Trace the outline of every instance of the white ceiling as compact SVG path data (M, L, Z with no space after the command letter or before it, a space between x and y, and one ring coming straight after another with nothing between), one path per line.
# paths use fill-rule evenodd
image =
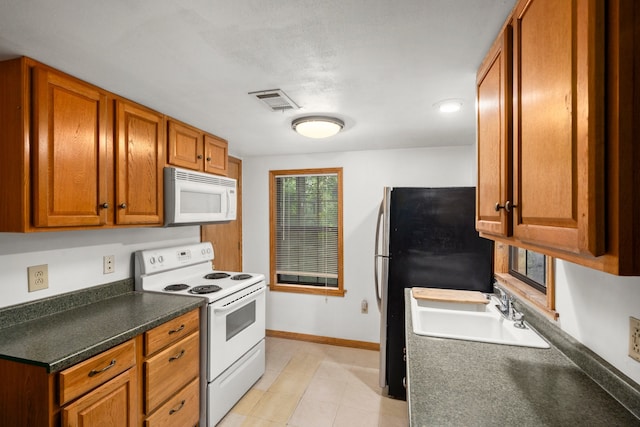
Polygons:
M516 0L94 0L0 0L0 60L25 55L229 140L230 152L239 157L266 155L473 144L475 140L475 72ZM326 140L306 139L290 130L291 119L320 112L336 116L346 122L344 131ZM291 112L271 112L247 92L277 88L281 89L302 108ZM445 98L459 98L465 101L461 113L441 115L432 105Z

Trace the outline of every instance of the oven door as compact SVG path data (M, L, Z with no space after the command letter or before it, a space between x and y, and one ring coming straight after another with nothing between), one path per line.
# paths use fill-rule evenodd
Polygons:
M210 330L208 346L209 353L208 368L208 383L213 380L265 337L265 295L266 287L263 281L213 303L208 305L209 330Z

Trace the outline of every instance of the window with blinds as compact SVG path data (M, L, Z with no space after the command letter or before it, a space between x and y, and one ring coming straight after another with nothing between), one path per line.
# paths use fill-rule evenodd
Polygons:
M303 170L270 171L271 222L271 289L298 292L330 294L343 294L342 283L342 236L341 169L311 169Z

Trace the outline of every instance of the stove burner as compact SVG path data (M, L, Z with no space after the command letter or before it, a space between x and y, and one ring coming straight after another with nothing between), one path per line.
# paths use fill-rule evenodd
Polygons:
M205 279L222 279L226 278L230 276L228 273L220 272L213 272L215 273L211 273L204 276Z
M222 289L222 288L216 285L204 285L200 286L197 286L192 288L187 292L194 294L206 294L216 292Z
M189 286L185 284L172 284L167 286L163 289L166 291L179 291L184 290L189 288Z
M238 274L231 277L232 280L243 280L248 279L252 277L250 274L242 273L243 274Z

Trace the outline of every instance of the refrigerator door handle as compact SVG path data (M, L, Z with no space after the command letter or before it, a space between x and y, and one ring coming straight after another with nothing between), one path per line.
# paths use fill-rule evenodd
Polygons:
M384 201L380 206L378 214L377 222L375 239L374 260L374 284L377 303L380 312L381 308L382 301L380 289L380 281L378 265L378 258L389 258L386 255L378 254L378 249L380 241L380 228L382 221L384 209L383 208Z

